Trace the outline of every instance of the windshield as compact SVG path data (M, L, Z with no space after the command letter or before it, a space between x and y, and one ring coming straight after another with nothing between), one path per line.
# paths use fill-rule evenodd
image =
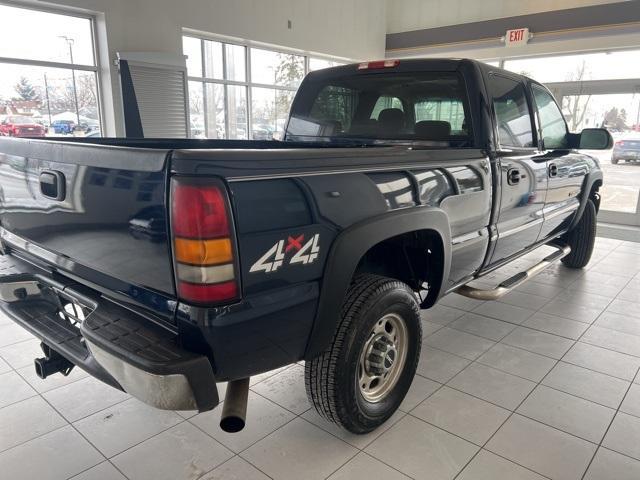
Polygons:
M440 147L467 147L472 145L471 126L467 100L463 80L456 72L430 72L396 73L385 73L359 74L324 80L306 79L294 103L287 131L287 139L297 141L336 141L354 139L366 139L383 143L408 142Z

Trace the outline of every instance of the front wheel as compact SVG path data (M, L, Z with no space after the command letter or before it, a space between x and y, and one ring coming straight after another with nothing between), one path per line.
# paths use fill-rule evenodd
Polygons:
M592 254L596 236L597 218L597 214L595 204L590 198L585 207L582 217L576 226L564 236L565 241L571 248L571 253L562 259L563 264L570 268L584 268L589 262Z
M399 281L374 275L357 276L348 291L341 313L341 320L330 346L320 355L305 364L305 385L309 401L320 415L351 432L360 434L370 432L386 421L397 409L404 398L413 380L420 354L422 333L418 304L415 295L407 285Z

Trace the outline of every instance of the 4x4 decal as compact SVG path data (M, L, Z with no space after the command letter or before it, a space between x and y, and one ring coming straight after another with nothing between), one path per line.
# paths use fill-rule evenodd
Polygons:
M266 273L271 273L276 271L287 261L286 256L288 253L295 252L288 261L288 264L301 264L306 265L314 262L317 258L319 254L319 234L316 234L303 245L305 234L296 236L287 236L286 247L284 239L278 241L261 257L252 265L249 271L252 273L262 271Z

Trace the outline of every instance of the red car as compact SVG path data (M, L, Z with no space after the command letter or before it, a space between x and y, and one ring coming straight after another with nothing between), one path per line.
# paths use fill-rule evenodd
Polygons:
M35 123L32 118L25 116L7 116L0 124L0 135L4 136L25 137L45 137L45 129L42 125Z

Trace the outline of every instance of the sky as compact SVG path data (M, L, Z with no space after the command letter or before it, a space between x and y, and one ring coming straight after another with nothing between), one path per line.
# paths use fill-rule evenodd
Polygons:
M71 63L68 43L58 36L66 36L73 39L73 48L74 64L94 65L91 23L89 19L0 5L0 57L18 58L66 63ZM30 67L20 67L16 65L0 64L0 97L10 97L15 95L14 85L21 75L33 75L35 81L41 81L43 71ZM67 72L52 69L47 73L53 80L67 76Z

